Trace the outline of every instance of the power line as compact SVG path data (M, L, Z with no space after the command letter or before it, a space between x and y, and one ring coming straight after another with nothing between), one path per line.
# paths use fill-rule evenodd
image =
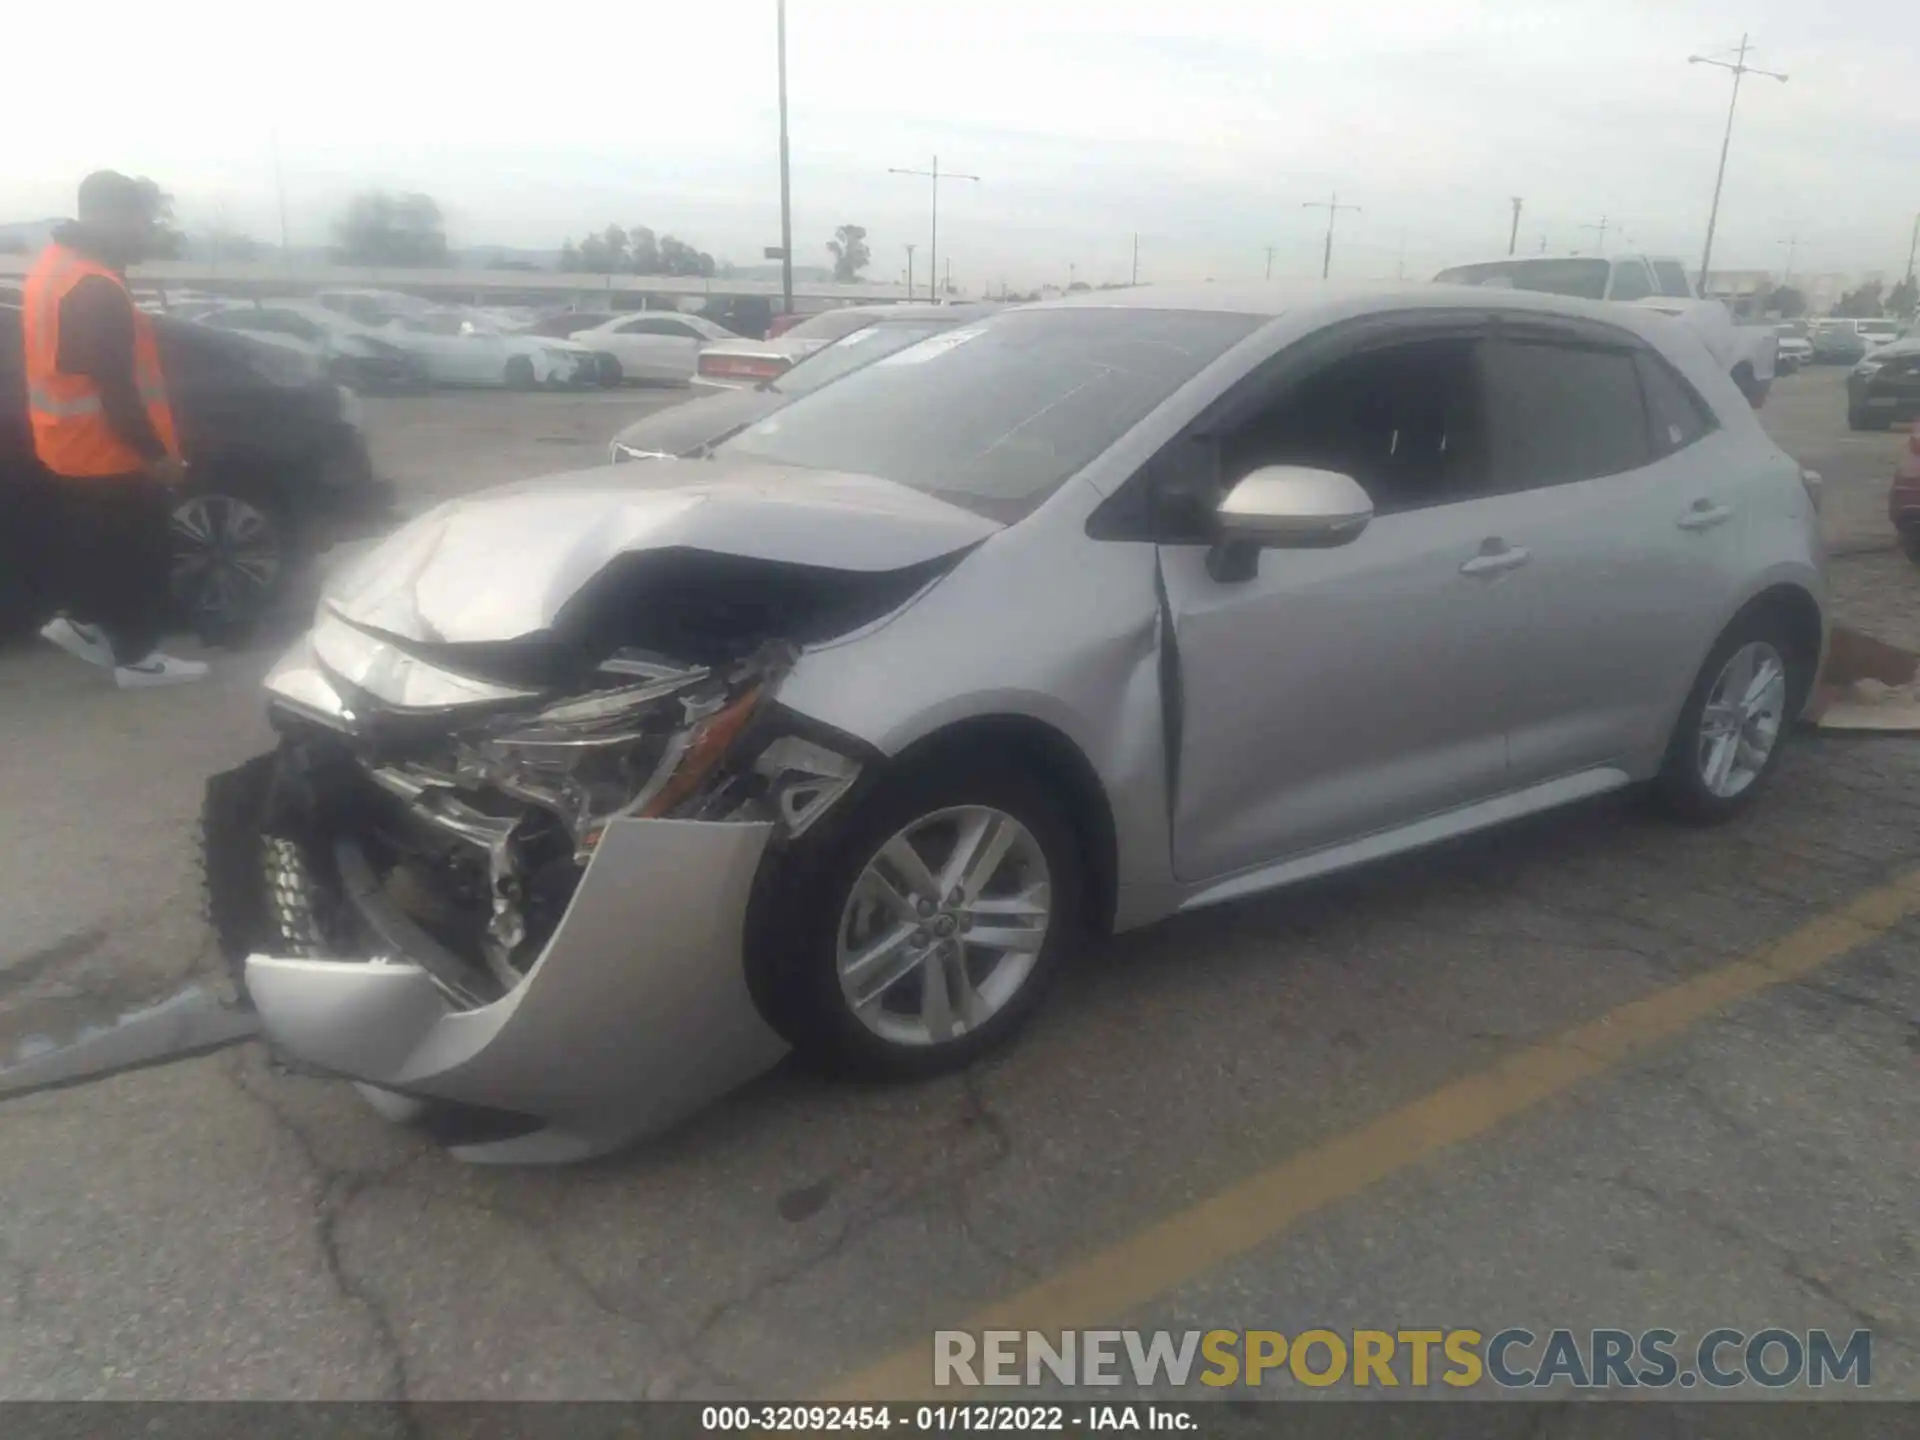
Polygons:
M1763 70L1746 64L1746 59L1752 48L1749 35L1743 33L1732 62L1700 55L1689 56L1688 64L1708 64L1729 71L1734 77L1700 269L1699 288L1701 294L1706 294L1719 204L1721 197L1734 119L1742 81L1747 74L1753 73L1784 83L1789 79L1786 74Z
M982 178L976 175L941 171L937 155L932 157L931 169L927 171L890 167L888 173L929 179L931 183L931 229L929 251L929 300L938 299L933 293L938 272L937 260L938 208L939 185L942 178L978 182Z
M1331 192L1329 202L1305 202L1301 208L1325 208L1328 212L1328 224L1323 255L1323 279L1329 278L1334 229L1338 213L1343 210L1359 212L1361 207L1354 205L1341 205L1338 201L1336 192Z

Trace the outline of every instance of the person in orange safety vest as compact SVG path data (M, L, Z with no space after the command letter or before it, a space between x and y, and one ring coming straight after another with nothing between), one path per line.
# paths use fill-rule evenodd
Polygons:
M184 479L182 452L152 323L134 304L123 272L150 252L157 230L155 186L104 170L88 176L79 187L77 221L60 225L26 277L23 296L24 367L34 454L53 480L52 574L63 611L40 633L72 654L112 670L121 689L177 684L203 678L206 665L168 655L157 648L168 607L171 496Z

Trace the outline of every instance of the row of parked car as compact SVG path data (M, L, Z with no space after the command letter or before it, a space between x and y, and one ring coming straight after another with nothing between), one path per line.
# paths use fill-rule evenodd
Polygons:
M164 313L318 353L337 382L367 394L399 393L438 386L491 386L522 390L641 383L678 385L731 383L767 378L800 356L858 328L858 321L836 310L773 329L769 340L749 339L706 315L671 309L622 312L571 310L554 313L448 305L381 291L324 291L310 298L280 298L238 302L211 298L170 303Z

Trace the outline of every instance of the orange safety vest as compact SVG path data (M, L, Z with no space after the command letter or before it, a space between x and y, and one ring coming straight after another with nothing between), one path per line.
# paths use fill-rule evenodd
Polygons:
M24 365L33 442L39 461L57 476L80 478L127 474L146 470L147 460L117 435L106 418L97 384L92 377L59 369L61 303L77 283L91 275L106 278L126 293L125 280L111 269L67 247L49 243L27 276L23 296ZM157 436L172 457L181 457L176 423L162 377L157 342L150 318L131 303L133 330L135 382Z

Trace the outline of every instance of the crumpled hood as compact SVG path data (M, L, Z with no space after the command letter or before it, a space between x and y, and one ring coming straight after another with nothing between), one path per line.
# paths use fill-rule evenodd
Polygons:
M567 601L618 556L649 550L689 550L867 574L900 570L969 548L1001 528L997 523L917 491L874 477L711 459L640 462L524 481L444 503L402 527L328 584L322 603L352 623L418 643L463 644L514 640L546 630Z

